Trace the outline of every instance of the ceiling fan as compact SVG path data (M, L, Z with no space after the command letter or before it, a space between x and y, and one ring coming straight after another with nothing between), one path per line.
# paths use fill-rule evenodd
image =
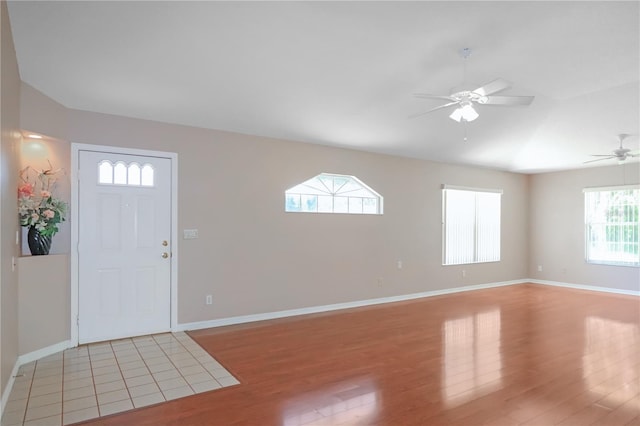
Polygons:
M475 89L459 88L452 89L450 95L437 95L418 93L413 95L418 98L445 100L449 102L421 113L410 116L409 118L414 118L442 109L456 106L456 109L448 116L452 119L458 122L469 122L475 120L479 115L474 106L481 105L504 106L527 106L534 100L534 96L494 96L495 94L503 91L511 87L511 83L503 79L499 78ZM471 48L464 48L459 52L465 61L465 81L466 79L466 59L471 55Z
M630 136L629 134L619 134L618 137L620 144L619 148L613 150L611 154L602 154L590 155L593 157L603 157L584 162L584 164L605 160L613 159L617 159L619 164L622 164L627 158L640 156L640 155L637 151L632 153L630 149L623 147L623 142L626 138Z

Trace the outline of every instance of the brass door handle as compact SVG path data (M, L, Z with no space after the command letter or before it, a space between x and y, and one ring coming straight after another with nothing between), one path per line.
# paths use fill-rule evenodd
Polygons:
M165 259L169 257L169 254L167 252L163 252L165 253L162 253L162 258L166 258Z
M168 246L168 242L167 240L163 240L162 245L164 246Z

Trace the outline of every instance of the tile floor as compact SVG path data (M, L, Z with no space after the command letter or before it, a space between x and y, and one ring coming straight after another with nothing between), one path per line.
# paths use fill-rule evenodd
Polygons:
M40 425L53 426L64 425L158 403L240 383L229 372L185 333L167 333L91 344L73 348L21 366L18 373L2 417L1 426L23 425L28 426Z

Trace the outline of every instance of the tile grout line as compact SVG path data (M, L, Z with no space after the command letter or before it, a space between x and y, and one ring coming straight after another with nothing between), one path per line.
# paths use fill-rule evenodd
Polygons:
M180 370L180 369L173 361L168 353L158 344L160 348L167 357L169 361L173 366L182 379L186 382L188 387L195 393L197 392L186 379ZM170 335L172 340L178 342L183 349L186 350L199 364L199 362L193 355L190 350L186 347L171 333ZM153 337L155 342L157 343L155 337ZM163 392L161 388L161 391L164 397L164 392ZM210 376L215 380L212 375ZM207 370L205 370L209 374ZM165 398L166 400L166 395Z
M166 399L162 393L159 385L156 380L147 363L144 355L140 351L139 347L138 347L133 339L131 339L134 347L136 351L139 355L144 365L152 379L158 388L164 400L163 402L166 402ZM132 406L135 408L133 409L137 408L134 403L133 398L131 396ZM125 385L127 386L127 390L129 388L125 380ZM144 395L140 395L140 397L146 396ZM155 339L154 342L155 344Z

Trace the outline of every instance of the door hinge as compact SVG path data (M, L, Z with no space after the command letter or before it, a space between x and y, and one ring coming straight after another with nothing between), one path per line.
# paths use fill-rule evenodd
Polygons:
M79 326L79 315L77 315L76 320L76 325Z

